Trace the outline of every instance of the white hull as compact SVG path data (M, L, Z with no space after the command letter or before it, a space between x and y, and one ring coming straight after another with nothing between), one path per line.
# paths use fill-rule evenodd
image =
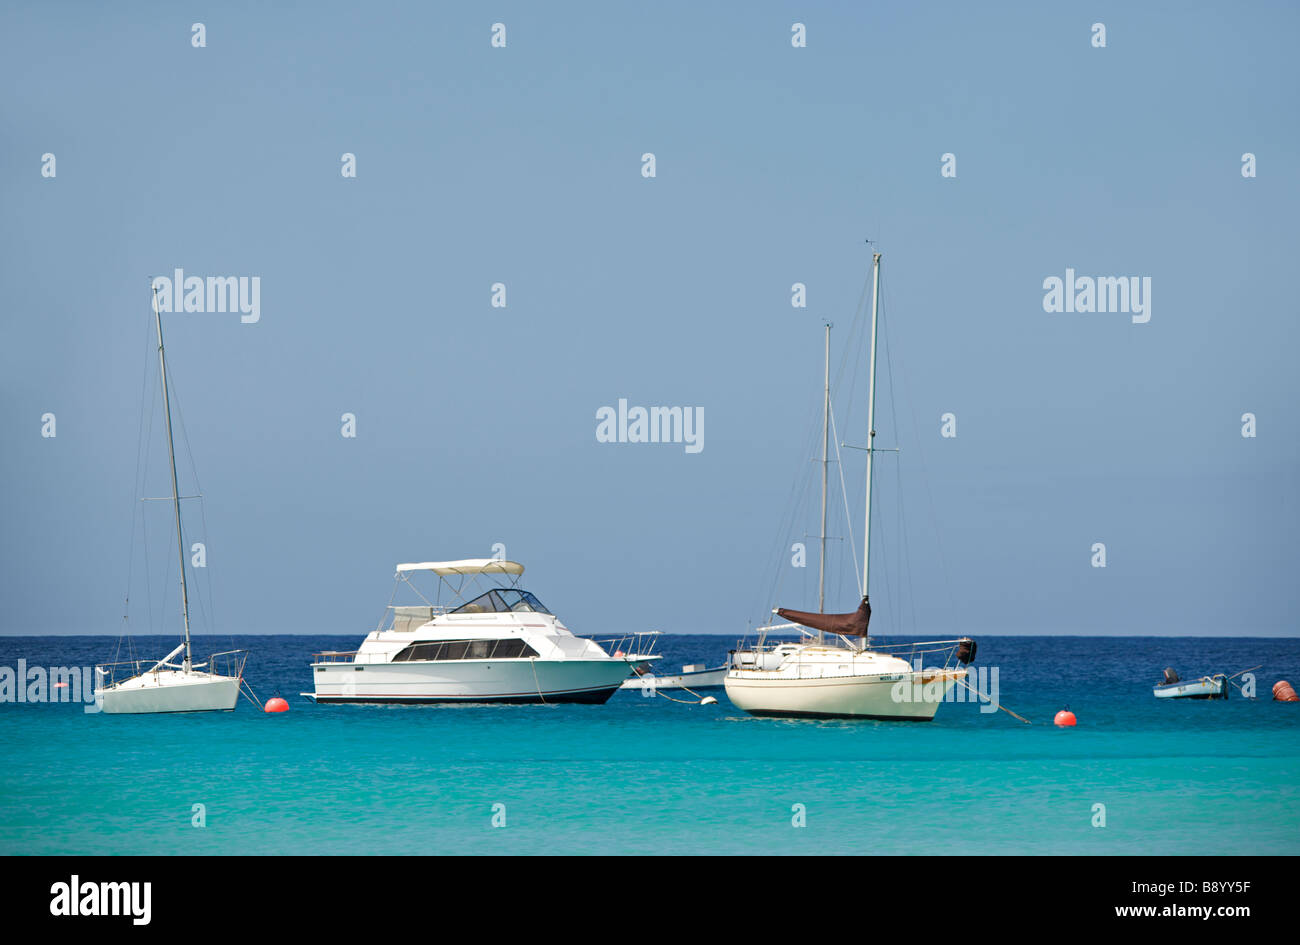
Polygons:
M321 703L380 703L497 702L518 703L571 702L604 703L630 673L630 664L622 658L549 660L541 659L422 661L356 664L350 662L313 664L314 693L303 693Z
M944 695L966 674L964 670L949 670L941 674L911 673L905 682L895 677L846 676L799 679L765 678L734 673L726 678L726 692L731 701L743 710L755 715L793 717L855 718L906 721L932 721Z
M239 695L239 678L195 672L188 673L178 670L164 670L157 672L148 672L96 692L96 702L103 712L110 714L134 714L233 710Z
M629 677L621 685L622 689L640 690L647 687L652 687L657 690L668 689L688 689L715 688L724 686L728 668L724 666L713 669L675 674L658 675L648 672L643 675Z
M1179 698L1196 698L1200 699L1217 698L1226 698L1227 690L1227 682L1223 676L1215 676L1154 687L1154 694L1156 698L1164 699Z
M931 721L946 693L967 675L964 668L914 670L905 660L871 650L855 650L819 644L781 644L770 650L738 652L741 668L733 668L725 678L726 694L737 707L757 716L853 718L889 720ZM779 664L772 668L742 668L747 665L766 667L779 659Z

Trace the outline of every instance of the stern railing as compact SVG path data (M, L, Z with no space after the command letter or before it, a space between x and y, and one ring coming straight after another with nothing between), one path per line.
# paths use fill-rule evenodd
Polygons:
M106 689L126 680L148 673L157 673L164 670L181 670L184 664L178 662L136 658L99 664L95 664L95 689ZM215 675L242 678L249 651L240 649L220 652L212 655L205 661L193 663L191 668Z

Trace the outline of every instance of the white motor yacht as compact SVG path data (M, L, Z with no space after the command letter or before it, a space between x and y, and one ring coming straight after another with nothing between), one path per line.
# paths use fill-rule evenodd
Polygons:
M531 593L516 585L525 568L521 563L499 559L472 559L398 564L397 581L412 586L411 577L430 572L438 577L439 600L445 588L450 590L454 601L446 605L428 601L414 606L390 606L385 626L370 633L356 651L318 653L312 663L315 691L302 694L320 703L579 703L604 704L637 665L653 662L653 632L636 633L602 643L575 635ZM505 582L471 597L464 588L477 585L481 578L498 578Z

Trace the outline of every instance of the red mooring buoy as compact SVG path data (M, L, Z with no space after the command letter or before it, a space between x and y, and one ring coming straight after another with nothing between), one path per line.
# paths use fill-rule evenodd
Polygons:
M281 697L273 697L265 702L264 711L268 713L288 712L289 706L286 700Z
M1066 708L1057 713L1054 719L1054 723L1058 726L1064 727L1077 726L1077 720L1075 714Z
M1274 701L1291 702L1296 702L1300 700L1295 690L1287 680L1280 680L1274 684L1272 692Z

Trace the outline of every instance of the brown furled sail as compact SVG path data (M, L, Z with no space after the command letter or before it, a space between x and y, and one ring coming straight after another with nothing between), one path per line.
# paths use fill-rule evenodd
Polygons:
M848 636L867 637L871 611L869 597L864 597L857 611L846 614L830 614L807 612L778 608L777 613L780 617L817 630Z

